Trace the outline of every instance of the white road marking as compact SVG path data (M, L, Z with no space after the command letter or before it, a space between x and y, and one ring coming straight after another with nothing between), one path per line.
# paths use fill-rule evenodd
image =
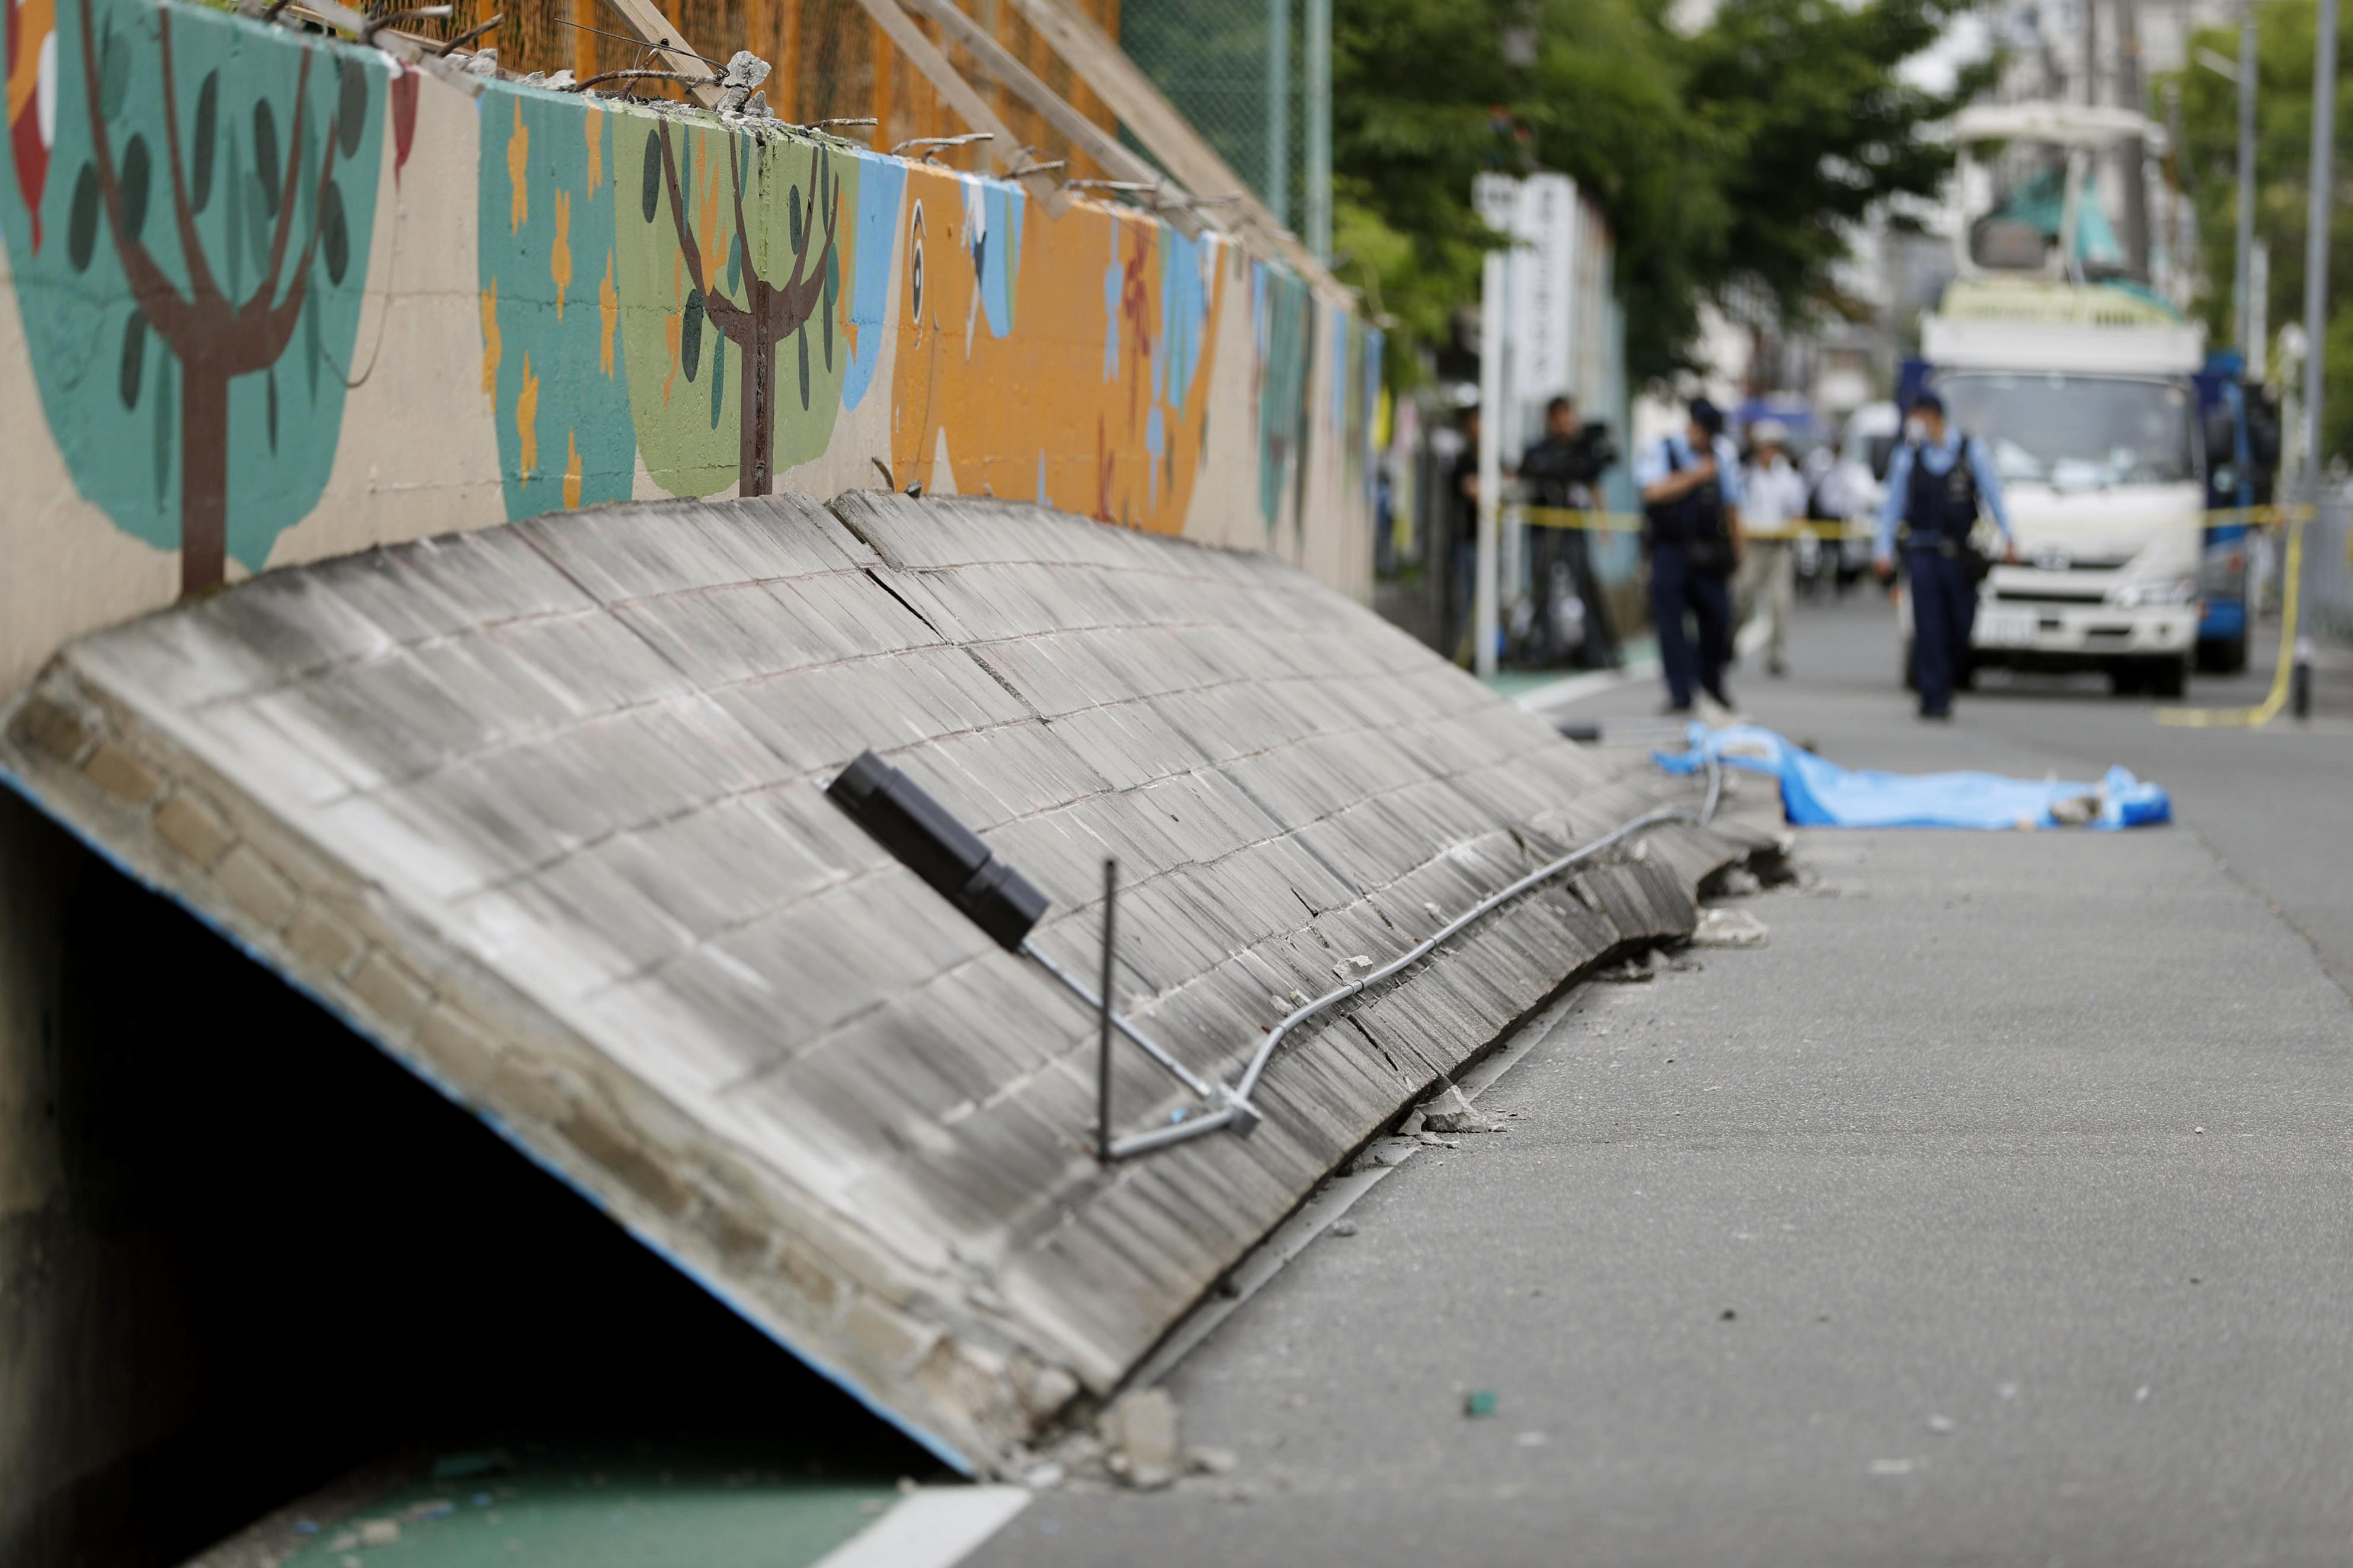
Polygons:
M909 1495L872 1524L819 1561L813 1568L950 1568L985 1542L1028 1505L1033 1494L1020 1486L981 1486L924 1487Z

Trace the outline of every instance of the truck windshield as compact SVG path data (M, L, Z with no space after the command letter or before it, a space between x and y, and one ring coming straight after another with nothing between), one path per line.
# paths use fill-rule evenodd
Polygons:
M2196 478L2190 399L2185 387L2162 381L2049 374L1969 373L1945 376L1935 384L1952 425L1986 444L2003 480L2071 487L2182 482Z

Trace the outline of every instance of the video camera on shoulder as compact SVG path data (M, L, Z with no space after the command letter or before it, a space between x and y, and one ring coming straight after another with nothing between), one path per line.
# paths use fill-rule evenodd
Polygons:
M1567 477L1573 482L1590 484L1598 481L1620 458L1620 452L1605 420L1588 420L1567 442L1569 451Z

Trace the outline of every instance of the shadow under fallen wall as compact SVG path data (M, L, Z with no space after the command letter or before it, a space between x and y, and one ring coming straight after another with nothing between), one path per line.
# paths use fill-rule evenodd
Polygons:
M58 1158L47 1202L0 1232L0 1356L51 1461L0 1521L0 1562L125 1567L177 1563L269 1510L385 1453L560 1443L707 1457L717 1448L777 1473L927 1477L937 1462L716 1301L498 1137L180 908L125 878L8 797L9 831L58 836L41 850L64 885L53 973L39 989L40 1117Z

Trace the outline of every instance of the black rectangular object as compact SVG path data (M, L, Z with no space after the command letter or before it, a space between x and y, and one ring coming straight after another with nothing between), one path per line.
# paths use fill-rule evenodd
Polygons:
M997 859L983 842L917 783L869 749L860 753L828 786L826 793L897 859L1008 950L1017 950L1050 904L1046 895L1006 863Z

